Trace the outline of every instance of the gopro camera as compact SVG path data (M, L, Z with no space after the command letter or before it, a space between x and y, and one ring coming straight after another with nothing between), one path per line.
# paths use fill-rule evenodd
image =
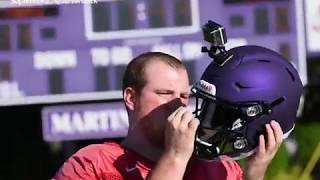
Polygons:
M227 42L226 31L225 33L225 28L219 24L216 23L210 20L202 27L202 29L205 42L206 41L210 43L215 46L220 47L224 47L224 46Z
M204 38L205 41L209 42L211 46L210 46L209 50L207 47L202 47L201 51L208 54L215 62L221 66L223 66L227 61L231 59L233 55L227 51L225 49L225 45L227 42L227 38L225 30L225 28L219 24L216 23L210 20L203 26L202 25L202 30Z

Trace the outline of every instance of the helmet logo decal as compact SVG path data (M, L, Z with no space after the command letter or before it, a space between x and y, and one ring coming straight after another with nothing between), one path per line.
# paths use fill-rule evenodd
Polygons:
M216 89L215 85L212 84L205 81L205 80L202 80L198 81L195 85L196 88L208 94L215 96L216 94Z

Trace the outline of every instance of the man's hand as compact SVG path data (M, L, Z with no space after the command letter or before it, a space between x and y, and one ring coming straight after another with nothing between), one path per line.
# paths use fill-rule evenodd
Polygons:
M199 124L199 120L193 117L193 116L190 110L189 110L185 107L180 107L175 111L168 117L168 121L165 132L165 153L174 153L174 156L189 159L191 156L193 152L194 148L194 143L196 131Z
M283 132L278 122L277 122L273 120L269 123L271 124L266 124L267 139L267 143L264 135L260 135L259 138L259 145L256 150L255 154L247 160L247 166L245 170L245 179L248 180L260 180L264 179L264 176L268 167L275 155L278 150L278 149L283 141Z
M186 167L194 149L194 143L196 131L199 124L199 120L194 118L190 110L185 107L180 107L169 116L165 131L165 148L163 153L160 159L155 167L148 177L148 180L152 180L155 179L159 180L176 179L182 179L186 169Z

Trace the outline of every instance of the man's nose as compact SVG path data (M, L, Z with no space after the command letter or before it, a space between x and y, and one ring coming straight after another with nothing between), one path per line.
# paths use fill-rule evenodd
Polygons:
M176 94L178 95L175 95L175 99L179 100L180 106L187 106L188 104L188 98L187 98L184 96L180 94Z
M181 98L176 98L174 99L168 103L170 107L170 109L175 110L181 106L186 106L186 105L182 100Z

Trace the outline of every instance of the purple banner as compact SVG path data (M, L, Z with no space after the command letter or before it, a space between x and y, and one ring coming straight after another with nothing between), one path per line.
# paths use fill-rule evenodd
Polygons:
M43 137L45 141L54 141L69 140L107 138L123 137L127 134L128 124L128 120L127 113L124 107L123 102L111 102L107 103L102 103L79 105L71 105L51 106L43 108L42 113L42 121Z

